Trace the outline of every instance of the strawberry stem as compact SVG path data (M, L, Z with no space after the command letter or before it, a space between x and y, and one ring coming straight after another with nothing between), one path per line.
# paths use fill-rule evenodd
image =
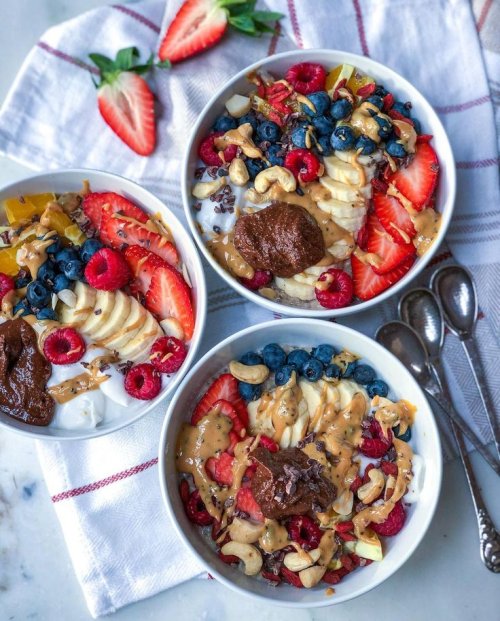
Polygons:
M132 72L141 75L147 73L154 67L165 69L170 68L171 64L168 60L156 63L154 63L154 56L152 53L144 64L136 64L136 60L140 59L140 51L135 47L130 47L119 50L116 56L115 60L98 53L92 53L88 56L98 68L100 72L101 82L99 85L94 82L96 88L106 83L110 84L123 72Z

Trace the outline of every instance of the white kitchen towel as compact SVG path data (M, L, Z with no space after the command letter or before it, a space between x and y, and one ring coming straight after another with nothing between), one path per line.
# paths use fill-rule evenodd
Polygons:
M496 367L499 351L496 339L500 323L497 299L500 286L500 200L498 184L498 153L492 103L478 33L488 21L483 5L478 6L477 25L468 0L342 0L332 1L268 0L261 5L286 14L275 37L249 39L230 33L220 45L167 71L156 71L153 80L159 103L158 147L149 159L135 155L107 129L97 110L88 52L99 52L113 57L121 47L136 45L145 57L158 46L159 36L182 3L177 0L167 2L155 1L103 7L47 31L28 56L0 112L0 151L35 169L70 167L102 168L132 178L158 194L183 219L178 180L182 155L193 123L213 91L239 69L271 53L298 48L326 47L364 54L389 65L413 82L436 108L449 133L457 162L458 194L456 214L448 236L448 246L439 250L432 264L455 259L471 267L478 285L482 312L477 331L495 403L500 402L500 382ZM41 465L89 608L94 616L103 615L201 573L201 569L176 540L161 501L157 480L156 453L164 406L126 430L88 442L38 444ZM209 292L207 329L201 352L240 328L272 318L273 314L242 299L206 266ZM456 404L487 443L491 437L458 342L451 336L446 337L445 362ZM342 322L371 335L382 321L395 317L396 300L392 299L371 311ZM498 85L499 75L489 75L491 86ZM498 3L487 0L489 13ZM432 267L420 279L427 282ZM487 67L499 67L491 58ZM499 51L488 47L489 57Z

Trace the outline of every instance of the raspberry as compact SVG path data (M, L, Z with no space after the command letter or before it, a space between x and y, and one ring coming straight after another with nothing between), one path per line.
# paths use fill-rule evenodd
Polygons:
M150 359L151 363L159 372L168 374L176 372L181 366L187 354L186 347L182 341L172 336L166 336L158 339L153 345L151 349Z
M290 570L283 566L280 571L281 571L281 575L285 580L287 582L293 586L297 588L303 588L303 585L298 574Z
M201 498L198 490L194 490L191 494L185 508L187 516L192 522L200 526L207 526L213 523L213 517L208 512Z
M332 268L322 273L318 279L321 282L329 281L329 285L327 289L315 288L315 292L316 298L320 305L329 309L335 309L347 306L352 302L353 296L353 282L348 273L340 269Z
M313 182L318 176L321 164L317 157L311 152L306 149L299 148L288 152L285 158L284 166L290 170L299 181L304 182Z
M354 527L353 521L347 521L340 522L335 526L335 530L338 532L346 533L345 532L353 531Z
M270 271L259 270L255 270L253 278L241 278L240 281L245 287L251 290L256 290L269 284L273 277Z
M125 377L124 386L128 394L137 399L144 400L149 400L155 398L159 393L161 389L161 376L152 364L142 363L130 368Z
M273 453L278 452L279 450L279 445L271 438L265 435L262 435L260 439L260 446L267 449L268 450Z
M394 462L386 461L382 461L380 466L383 473L388 476L390 475L397 476L398 474L398 467Z
M224 163L219 155L219 150L215 145L215 139L225 133L223 132L214 132L208 136L201 142L198 150L198 154L201 160L208 166L220 166ZM230 162L236 155L238 147L235 145L229 145L223 150L225 162Z
M0 303L4 296L10 291L15 289L15 283L13 279L9 276L3 273L0 273Z
M131 273L127 262L119 251L108 248L102 248L93 255L85 268L84 274L87 281L91 286L99 290L112 291L119 289L127 284L131 278Z
M293 516L289 522L287 528L290 538L306 550L316 549L319 545L321 539L322 533L319 527L312 519L306 516Z
M59 365L70 364L78 362L84 354L86 350L86 345L81 335L73 328L63 328L54 331L48 335L44 342L43 348L45 356L52 364Z
M362 479L358 474L351 484L349 489L354 493L360 488L363 483Z
M182 479L179 485L179 491L183 504L185 504L188 502L190 495L189 484L187 480L186 479Z
M294 65L288 69L285 78L294 88L298 92L302 94L306 94L324 90L326 75L326 71L320 64L305 62Z
M385 521L379 524L372 522L370 525L373 531L382 536L393 536L399 533L403 527L406 519L406 513L401 501L398 501L395 505L393 509L389 514Z
M359 449L365 456L376 459L380 459L386 454L392 443L392 439L393 435L391 430L388 430L388 437L386 438L383 433L379 423L374 419L372 419L369 430L372 437L364 437Z

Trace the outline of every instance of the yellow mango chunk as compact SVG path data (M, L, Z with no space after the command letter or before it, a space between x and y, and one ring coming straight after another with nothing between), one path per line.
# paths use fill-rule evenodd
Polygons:
M25 200L22 202L17 198L9 198L4 201L4 208L8 223L11 224L17 221L25 220L29 220L37 213L34 205L30 202Z
M365 86L369 84L373 84L375 82L374 79L369 76L360 74L356 72L350 78L347 83L347 87L354 93L352 94L357 94L358 90Z
M42 214L46 207L48 202L55 201L57 197L52 193L40 193L42 194L27 195L23 198L33 204L36 209L38 214Z
M6 248L0 248L0 272L4 273L10 276L14 276L19 272L19 267L16 261L17 248L10 247Z
M87 238L78 226L77 224L73 224L70 226L65 228L63 235L66 238L74 244L79 246L83 244Z
M331 70L327 76L325 84L325 89L331 94L334 89L340 81L344 79L349 80L356 69L352 66L347 64L343 64L338 66Z

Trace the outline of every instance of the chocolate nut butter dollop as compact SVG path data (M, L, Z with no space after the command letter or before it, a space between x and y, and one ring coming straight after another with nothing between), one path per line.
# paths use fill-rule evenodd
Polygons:
M251 483L252 492L265 518L278 519L292 515L303 515L308 513L325 511L336 498L336 490L333 484L321 474L322 470L321 464L315 460L310 458L301 450L297 448L289 448L273 453L266 449L259 447L252 454L258 465Z
M46 426L51 422L54 413L55 403L51 397L46 391L46 384L51 374L51 365L38 350L36 333L32 327L22 319L13 319L0 324L0 410L10 416L29 424L41 426Z
M290 277L319 262L325 254L325 250L322 232L315 219L310 215L306 209L296 205L277 202L259 211L239 217L235 226L234 243L236 248L241 255L254 269L269 270L278 277Z

